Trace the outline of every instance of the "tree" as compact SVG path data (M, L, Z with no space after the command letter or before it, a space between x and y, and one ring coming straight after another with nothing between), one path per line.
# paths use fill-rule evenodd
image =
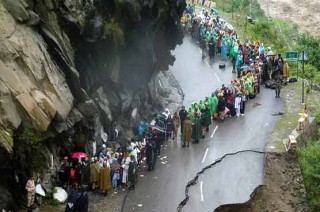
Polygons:
M308 55L309 59L309 63L313 65L317 70L320 70L320 53L319 55L320 49L320 38L309 35L302 35L299 40L298 44L300 45L300 51L305 50Z

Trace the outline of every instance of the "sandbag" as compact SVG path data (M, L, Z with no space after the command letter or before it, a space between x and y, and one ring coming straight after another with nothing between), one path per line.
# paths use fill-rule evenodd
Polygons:
M250 94L249 92L249 99L254 99L256 96L256 94Z
M297 78L290 78L288 82L291 83L297 82Z
M220 70L221 69L225 68L225 64L224 63L220 63L219 66Z

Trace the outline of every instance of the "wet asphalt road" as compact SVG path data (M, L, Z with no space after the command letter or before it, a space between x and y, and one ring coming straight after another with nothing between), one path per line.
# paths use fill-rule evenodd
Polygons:
M186 184L204 167L212 163L217 159L228 153L249 149L263 151L268 138L272 131L278 117L271 114L283 111L283 104L280 98L276 100L274 90L261 88L261 93L254 99L247 102L245 116L238 118L228 118L222 123L215 122L210 126L210 130L205 139L201 140L199 144L194 144L187 148L182 148L180 138L174 141L168 141L164 147L156 165L156 170L152 172L141 171L139 181L135 190L129 192L124 206L123 211L164 212L174 212L179 204L184 198ZM255 187L263 183L263 171L264 155L253 153L241 153L234 156L228 156L220 163L208 170L199 178L198 183L189 190L190 199L182 211L193 212L212 211L220 205L224 204L244 202L248 200ZM193 42L190 37L185 37L183 45L177 47L173 53L176 57L176 62L171 69L179 82L185 94L184 104L188 107L193 102L202 99L224 83L228 84L236 75L232 73L231 63L227 60L225 69L218 69L220 60L219 56L210 62L208 59L202 60L198 45Z

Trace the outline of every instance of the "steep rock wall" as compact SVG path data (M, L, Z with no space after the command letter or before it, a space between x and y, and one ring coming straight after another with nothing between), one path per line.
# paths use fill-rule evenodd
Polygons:
M73 151L85 151L92 153L93 144L101 144L101 132L106 131L109 135L109 140L113 140L112 130L115 126L121 131L119 143L131 135L130 126L142 119L148 119L152 113L161 110L164 106L175 107L180 101L173 102L169 99L177 93L177 89L168 89L158 85L159 80L164 80L170 86L175 87L173 78L165 73L159 74L159 70L165 70L175 61L170 52L176 45L182 42L182 36L179 24L180 17L185 5L185 0L78 0L74 1L42 0L1 0L0 5L0 150L0 168L8 174L1 179L0 190L7 194L0 196L0 208L13 208L23 197L24 185L28 175L38 173L44 187L49 191L54 177L55 170L53 165L57 163L59 156L66 155Z

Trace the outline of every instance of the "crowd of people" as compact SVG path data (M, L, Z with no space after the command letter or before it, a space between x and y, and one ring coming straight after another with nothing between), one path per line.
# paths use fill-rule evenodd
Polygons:
M180 127L182 147L190 147L190 142L199 143L200 139L205 137L213 121L223 122L226 117L239 117L244 116L246 102L260 93L260 85L273 79L275 83L276 97L280 97L280 89L283 81L286 81L289 76L289 68L287 63L279 54L276 58L269 46L266 51L262 42L253 42L249 39L241 42L234 28L219 16L217 10L213 9L209 11L202 9L197 11L189 4L181 20L186 30L201 45L203 58L212 58L219 54L223 63L228 59L233 63L233 71L238 73L236 79L216 90L209 96L202 100L194 103L187 109L183 105L180 110L172 115L167 108L163 113L156 114L151 122L142 122L133 130L136 136L120 148L108 148L104 143L95 155L76 158L64 157L58 169L58 182L61 187L68 188L72 187L90 190L94 193L105 196L112 189L123 188L134 189L138 179L138 172L141 168L143 163L147 166L148 171L153 171L156 166L157 158L160 154L162 145L170 140L175 140L178 136L178 131ZM26 190L34 192L34 184L29 181ZM28 206L32 204L34 197L30 192L30 196Z
M102 144L101 149L93 156L91 158L87 157L71 158L67 156L63 158L59 167L57 170L58 174L58 184L64 188L81 188L87 190L91 190L95 194L106 196L111 189L123 188L134 189L138 179L138 172L141 168L141 164L143 163L148 167L148 171L153 171L155 168L157 157L160 156L161 148L165 141L174 139L177 135L176 130L180 125L174 125L174 119L167 108L163 113L156 114L152 122L148 124L142 122L135 131L135 136L123 146L116 149L114 148L109 148L104 144Z
M231 116L239 117L244 115L245 111L245 105L248 100L255 98L260 91L260 85L264 83L266 87L270 87L275 89L275 98L280 98L280 92L282 84L287 82L289 75L289 66L286 60L282 58L281 54L275 55L269 46L266 50L262 42L252 42L249 38L244 41L240 40L234 27L226 21L219 17L218 11L214 8L207 10L204 8L196 10L194 6L188 4L181 21L185 32L190 34L195 41L199 44L202 51L202 60L209 56L209 60L219 55L223 65L229 58L232 64L232 72L237 73L237 77L227 86L223 85L218 89L209 96L197 103L193 103L186 111L184 107L180 111L182 140L184 141L183 147L189 147L189 143L193 138L195 143L208 132L211 120L219 120L221 123L226 117Z
M197 10L190 3L186 8L181 21L185 31L189 33L200 46L202 50L202 58L204 58L208 55L210 59L215 57L216 55L220 55L221 60L225 62L228 58L231 60L233 67L233 72L237 71L238 75L237 78L240 78L245 75L247 70L253 71L253 73L259 73L259 78L264 82L276 77L276 75L281 75L286 80L289 76L289 72L288 63L279 54L277 58L269 46L266 50L262 41L254 42L249 38L243 41L241 41L234 27L219 16L218 11L214 8L207 10L204 8Z

